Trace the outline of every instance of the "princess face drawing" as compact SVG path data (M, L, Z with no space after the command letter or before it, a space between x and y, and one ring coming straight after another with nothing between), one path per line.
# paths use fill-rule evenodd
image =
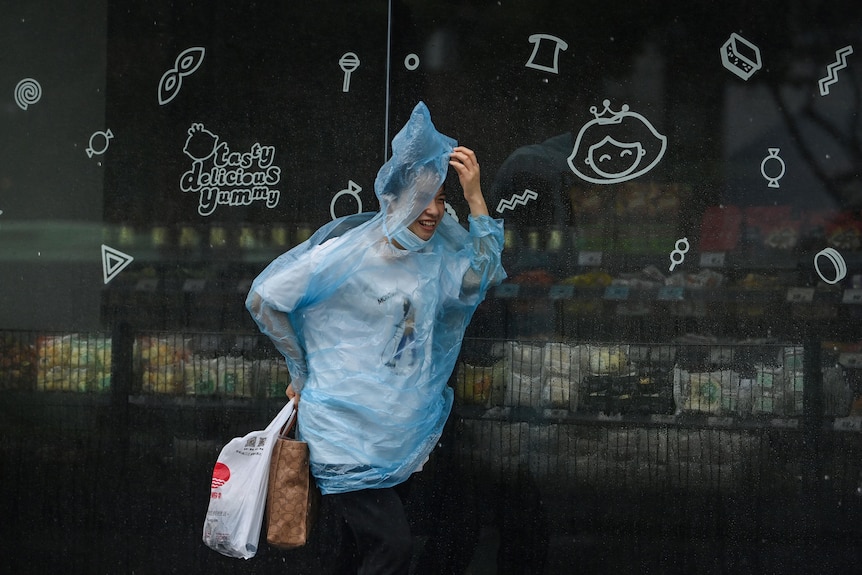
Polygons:
M619 112L610 111L610 101L605 99L603 112L599 113L595 106L590 108L595 118L583 126L577 136L572 153L568 159L569 166L577 176L589 182L599 184L609 184L623 182L637 177L651 170L661 159L666 151L667 141L666 137L658 133L652 125L641 115L630 111L628 105L623 105Z

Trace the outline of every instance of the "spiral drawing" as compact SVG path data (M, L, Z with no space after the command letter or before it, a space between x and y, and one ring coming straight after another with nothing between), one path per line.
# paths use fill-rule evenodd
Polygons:
M40 100L42 92L39 82L32 78L24 78L16 85L14 97L16 104L23 110L27 110L28 106L36 103Z

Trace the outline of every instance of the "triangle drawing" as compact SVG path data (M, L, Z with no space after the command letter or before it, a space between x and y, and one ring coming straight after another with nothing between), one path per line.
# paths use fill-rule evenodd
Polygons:
M102 244L101 249L102 258L103 278L105 284L109 283L114 278L133 261L133 257L118 250Z

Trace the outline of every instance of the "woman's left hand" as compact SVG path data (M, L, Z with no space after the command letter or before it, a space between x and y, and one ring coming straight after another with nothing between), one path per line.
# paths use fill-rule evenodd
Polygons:
M488 215L487 209L480 185L480 168L474 151L463 146L453 148L449 163L457 173L464 193L464 197L471 209L471 216Z

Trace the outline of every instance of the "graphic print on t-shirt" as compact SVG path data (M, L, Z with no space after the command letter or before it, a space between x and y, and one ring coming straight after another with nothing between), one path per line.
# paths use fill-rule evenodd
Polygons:
M411 345L415 338L415 311L410 301L406 296L402 296L402 304L403 314L400 319L395 325L395 331L383 351L382 358L384 365L397 371L405 371L414 365L414 351Z

